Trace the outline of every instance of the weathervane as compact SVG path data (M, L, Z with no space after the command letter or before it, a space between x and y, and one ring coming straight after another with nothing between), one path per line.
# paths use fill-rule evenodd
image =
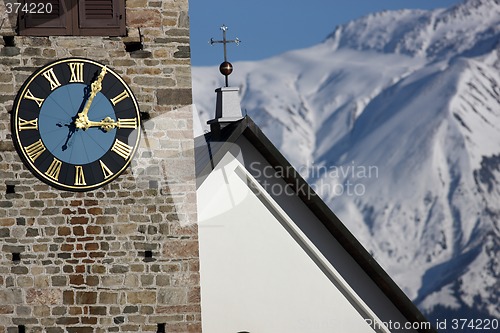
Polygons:
M225 83L227 88L228 86L228 76L232 73L233 69L233 67L231 63L227 61L227 52L226 45L229 43L236 43L237 46L241 42L237 37L233 40L227 40L226 37L226 32L229 28L223 24L220 29L222 30L223 34L223 40L214 40L212 37L209 42L212 45L216 43L221 43L223 44L224 52L224 61L219 67L220 72L225 76Z

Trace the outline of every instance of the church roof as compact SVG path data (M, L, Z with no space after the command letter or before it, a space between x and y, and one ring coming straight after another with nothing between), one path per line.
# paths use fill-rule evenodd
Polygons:
M276 170L292 170L292 172L283 173L283 180L294 190L296 194L341 245L374 282L386 296L401 312L409 322L427 322L427 320L419 310L361 244L309 185L265 135L249 116L245 116L241 121L231 123L216 133L210 132L195 138L195 152L197 187L199 187L210 173L240 137L245 137ZM421 332L437 332L433 329L425 329Z

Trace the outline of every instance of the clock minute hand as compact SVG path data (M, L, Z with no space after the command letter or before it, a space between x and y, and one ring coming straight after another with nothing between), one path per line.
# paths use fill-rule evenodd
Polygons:
M87 114L94 99L98 92L100 92L102 88L102 80L106 74L107 70L106 66L104 66L101 71L96 81L91 84L91 92L82 112L78 113L78 117L75 121L75 126L80 129L87 129L88 127L87 123L89 122Z
M107 72L107 68L108 67L104 66L101 71L96 81L94 81L91 85L91 93L89 97L81 114L87 115L93 100L97 93L101 91L102 87L102 81Z

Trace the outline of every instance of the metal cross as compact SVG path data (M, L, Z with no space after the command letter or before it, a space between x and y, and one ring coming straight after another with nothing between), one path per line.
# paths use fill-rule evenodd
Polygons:
M233 40L227 40L226 37L226 32L228 29L228 27L224 25L220 28L223 32L223 40L214 40L212 37L210 40L210 44L212 45L216 43L221 43L223 44L224 52L224 62L227 62L227 55L226 44L229 43L236 43L238 46L241 41L237 38L236 38Z

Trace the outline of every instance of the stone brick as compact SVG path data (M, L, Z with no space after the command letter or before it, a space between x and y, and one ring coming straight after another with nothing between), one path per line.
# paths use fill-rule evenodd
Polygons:
M4 245L2 246L2 250L3 252L12 253L21 253L25 251L25 247L24 246L10 245Z
M0 218L0 226L7 226L5 227L11 226L16 224L16 219L14 218Z
M64 291L63 294L63 304L72 305L70 304L75 304L74 296L74 292L72 291Z
M27 274L29 271L27 267L23 266L15 266L11 267L11 273L16 274Z
M101 280L102 286L104 287L117 288L124 285L124 277L122 276L103 276Z
M88 251L98 250L99 248L99 244L97 243L86 243L85 246L85 250Z
M76 214L77 210L73 210L68 208L63 208L61 212L61 213L65 215L69 215Z
M140 313L143 314L150 315L154 313L155 312L155 308L151 306L143 305L144 306L140 306Z
M5 238L10 237L10 229L8 228L0 228L0 238Z
M47 327L46 330L47 333L64 333L64 330L62 328L58 327Z
M52 286L66 286L68 283L68 278L65 276L51 276Z
M193 303L198 304L201 302L201 292L199 287L195 287L197 288L192 288L192 289L188 291L187 297L188 299L188 303L193 304Z
M123 313L127 314L130 313L137 313L139 310L138 306L126 306L123 311Z
M99 207L92 207L87 210L88 214L95 215L102 215L103 213L103 209Z
M70 252L74 250L75 245L73 244L62 244L61 247L61 251L68 252Z
M82 291L78 291L76 292L76 296L75 298L76 304L96 304L97 300L97 292L90 292Z
M86 285L89 286L98 286L100 281L98 276L87 276L86 279Z
M92 273L97 274L102 274L106 273L106 266L102 265L100 265L96 264L92 266Z
M178 46L178 50L174 53L174 57L177 58L190 58L190 47L188 46Z
M73 224L87 224L89 220L89 218L87 217L79 216L75 216L71 218L70 223Z
M6 57L10 57L15 56L20 54L20 48L16 47L2 47L4 48L0 49L0 56Z
M48 252L48 244L34 244L33 247L33 251L36 252Z
M59 208L46 208L42 210L42 215L47 216L51 216L59 214Z
M93 252L89 253L89 255L91 258L104 258L106 255L106 253L102 252ZM110 254L111 256L111 253Z
M198 242L195 240L173 240L164 245L163 256L170 258L194 258L198 257Z
M99 205L99 201L94 199L85 199L83 203L84 206L87 207L97 206Z
M162 22L160 13L158 10L144 9L142 8L137 10L132 9L127 12L127 25L131 27L143 27L145 24L149 27L160 27Z
M156 313L161 314L168 314L189 313L194 313L199 312L199 305L168 305L164 306L157 306L156 311Z
M127 7L132 8L143 8L147 7L148 3L148 0L127 0Z
M56 323L60 325L73 325L78 324L80 323L80 319L77 317L61 317L56 319ZM69 331L69 328L68 329Z
M61 236L67 236L71 234L71 228L66 226L62 226L58 227L58 235Z
M27 290L26 296L26 300L27 304L51 305L60 303L63 295L61 289L38 289L32 288Z
M140 280L143 287L150 286L152 285L154 280L154 277L155 276L147 274L149 275L142 275Z
M110 269L110 273L127 273L129 271L129 267L124 265L112 265L114 266Z
M83 309L82 307L78 307L74 306L75 307L70 307L69 310L69 314L74 316L76 315L80 315L84 313ZM88 312L87 310L84 312Z
M33 307L33 315L38 318L45 318L50 316L50 307L46 305L39 305Z
M76 236L81 236L85 235L85 229L81 226L77 226L73 227L73 234Z
M31 316L32 311L32 307L30 306L16 306L16 315L19 316Z
M159 286L166 286L170 285L170 276L165 274L161 275L157 275L156 278L156 285Z
M107 310L105 306L90 306L90 314L93 315L107 315Z
M93 325L97 324L98 320L98 318L96 317L82 317L81 320L82 324L88 324Z
M136 232L137 228L137 225L134 223L125 223L123 224L117 224L113 226L113 233L120 236L132 234L132 233Z
M121 325L121 329L124 331L128 332L132 332L139 331L140 327L139 325L125 324L126 325Z
M99 295L99 303L102 304L117 304L118 302L118 293L106 292L100 292Z
M187 105L192 104L192 93L190 89L163 89L158 91L157 96L159 105Z
M25 288L28 287L33 287L34 285L34 281L33 277L29 276L20 276L16 278L17 282L17 286Z
M115 217L113 216L97 216L95 222L97 224L113 224L115 221Z
M102 227L98 226L87 226L86 231L87 234L92 235L97 235L102 233Z
M14 312L14 306L10 305L0 305L0 314L13 314Z
M144 86L157 87L174 87L176 82L174 79L168 77L156 76L153 77L149 76L138 76L136 77L131 81L138 85Z
M161 304L186 304L187 302L187 291L183 288L163 288L159 290L158 295L158 303Z
M67 307L63 306L57 306L52 308L52 315L55 316L61 316L66 314L67 312Z
M34 287L37 288L44 288L49 287L50 283L49 282L49 277L46 275L36 275L34 278Z
M176 322L178 323L168 323L167 327L167 331L170 332L177 332L190 333L201 332L202 328L200 323L198 323Z
M38 324L38 319L36 318L24 318L26 317L20 318L14 318L16 317L12 318L12 323L15 325L33 325Z
M135 292L137 291L129 291L125 294L127 294L127 303L130 304L155 304L156 302L156 292L154 291L150 291L144 290L146 291Z

